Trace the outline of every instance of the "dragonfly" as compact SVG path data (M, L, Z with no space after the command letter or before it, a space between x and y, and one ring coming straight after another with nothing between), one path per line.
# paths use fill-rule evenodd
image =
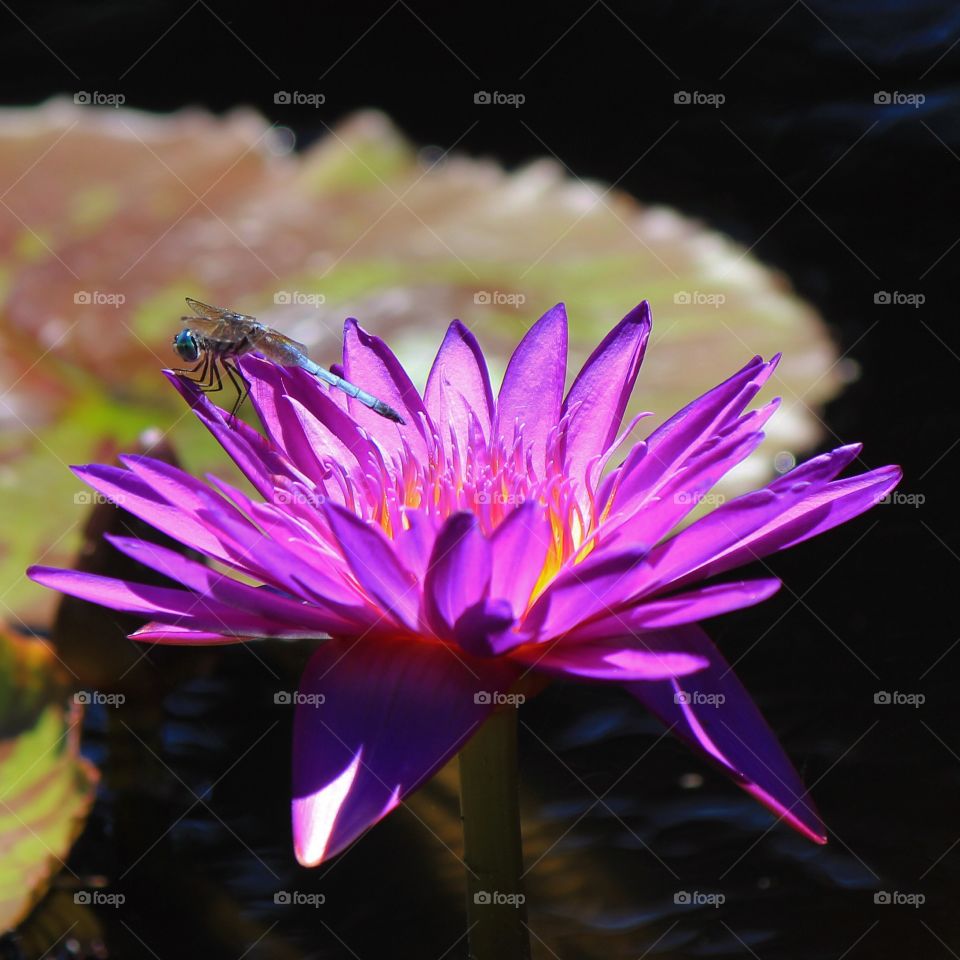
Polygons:
M236 391L236 400L230 415L232 421L249 393L250 385L236 359L248 353L256 353L268 360L281 366L302 368L330 386L340 390L383 417L399 424L406 423L400 414L387 404L350 382L311 360L304 345L274 330L253 317L186 297L186 302L195 315L182 317L184 328L172 339L175 351L183 362L194 366L174 370L183 378L198 384L203 393L223 390L221 367Z

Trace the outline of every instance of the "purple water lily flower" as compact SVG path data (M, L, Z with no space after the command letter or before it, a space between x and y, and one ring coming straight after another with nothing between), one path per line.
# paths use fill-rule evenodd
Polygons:
M455 754L508 692L531 674L620 684L778 816L817 842L825 842L824 827L789 761L742 686L697 622L768 598L780 585L775 578L717 581L719 575L827 530L867 510L896 485L901 471L893 466L838 480L861 448L848 445L808 461L761 489L724 503L676 533L678 525L718 480L756 448L777 401L744 413L777 364L759 357L676 414L639 444L626 444L639 417L618 433L651 330L650 308L643 302L614 328L586 362L564 399L568 324L562 304L548 311L523 338L511 359L496 401L478 342L461 322L451 323L421 396L387 346L349 319L344 334L343 374L403 413L402 427L327 389L307 373L248 356L241 362L264 433L232 420L188 383L169 377L258 492L254 497L212 476L207 484L150 457L123 457L126 469L92 464L75 471L96 490L183 544L262 586L254 586L153 543L111 536L116 548L176 582L176 588L149 585L36 566L28 574L40 584L152 620L133 637L163 643L228 643L256 637L331 638L319 643L302 678L294 731L293 822L296 856L306 866L331 858L383 817Z

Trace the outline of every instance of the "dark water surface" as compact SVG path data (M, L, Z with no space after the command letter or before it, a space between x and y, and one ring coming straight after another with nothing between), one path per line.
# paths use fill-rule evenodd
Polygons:
M877 651L845 626L858 617L854 604L833 617L860 649L848 653L811 614L793 612L759 644L740 669L813 789L831 833L831 844L821 849L778 824L753 801L671 739L631 698L613 688L555 685L521 709L521 754L529 909L536 956L574 958L647 956L801 958L909 955L920 929L928 926L932 957L954 925L948 892L958 877L948 849L956 839L953 812L957 767L948 743L937 742L950 720L935 683L925 683L930 701L922 709L874 704L874 683L856 656L878 671L888 668ZM276 691L292 689L303 652L265 645L217 651L214 662L177 650L199 668L159 702L135 696L120 708L91 707L85 725L85 751L104 771L104 784L88 829L69 862L87 888L125 897L121 906L96 906L106 956L313 957L465 957L463 896L455 770L448 770L337 860L316 870L303 870L293 860L288 821L291 707L273 702ZM788 598L715 624L714 634L731 657L790 608ZM875 903L877 891L926 896L923 906ZM810 647L822 648L823 669L811 669ZM69 935L50 956L71 956ZM904 823L922 824L908 843Z

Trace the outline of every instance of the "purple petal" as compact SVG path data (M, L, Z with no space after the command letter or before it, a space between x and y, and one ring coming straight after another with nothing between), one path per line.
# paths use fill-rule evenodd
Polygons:
M755 491L724 504L657 547L650 552L648 574L644 583L636 585L637 593L650 591L668 584L688 582L694 572L704 571L696 578L701 580L707 576L705 570L710 561L750 538L752 534L801 501L807 492L807 488L778 493L767 488Z
M380 606L382 610L391 614L399 624L416 632L419 628L420 585L416 577L401 564L391 544L380 529L368 524L350 511L335 504L327 504L326 515L343 554L353 573L363 588Z
M600 551L558 575L533 605L524 622L524 631L539 641L545 641L569 632L580 623L600 614L610 614L630 597L635 580L645 568L646 550L640 546L616 553L606 554Z
M649 560L652 570L651 583L683 585L718 574L798 543L854 517L872 507L900 481L901 471L895 467L884 467L866 474L833 483L824 483L818 479L785 487L781 478L769 487L730 501L651 551ZM820 476L830 476L836 466L826 454L819 467ZM837 459L844 462L849 454L842 448Z
M460 450L465 451L468 447L470 416L476 417L486 439L490 438L493 413L493 396L485 360L476 338L460 321L455 320L450 325L430 371L424 394L425 405L446 447L449 446L451 425L458 440Z
M472 607L488 596L491 571L491 547L473 514L462 512L449 517L437 535L423 586L424 611L428 625L441 638L452 638L454 626L467 609Z
M756 357L735 375L689 404L667 421L647 438L643 456L632 458L629 470L625 464L616 481L617 491L614 500L614 510L626 509L633 499L644 494L647 489L662 477L668 475L703 444L739 416L773 372L779 357L765 364L760 357Z
M289 404L318 460L336 463L344 467L354 477L371 468L376 475L383 470L383 459L375 444L367 438L355 420L332 399L329 393L321 393L313 399L309 408L293 397L288 400Z
M694 625L664 631L661 641L664 649L681 650L710 661L707 668L684 680L628 684L627 689L661 719L682 740L720 765L736 782L788 824L818 843L826 843L825 829L799 777L747 692L704 632Z
M436 539L437 533L434 520L415 507L402 511L406 525L396 532L395 541L395 548L402 563L421 581L425 578Z
M234 490L220 480L215 482L250 510L255 525L245 515L217 510L217 502L211 498L207 507L197 510L197 517L209 527L218 531L227 563L236 569L288 593L303 596L324 606L328 601L358 610L359 594L352 586L346 576L347 569L341 557L333 551L321 553L318 544L304 542L305 532L294 523L290 514L298 506L291 502L279 509L271 504L259 504L246 500L242 492ZM304 562L308 557L314 562Z
M589 461L606 451L615 439L642 362L651 327L650 306L645 300L628 314L606 337L591 355L573 384L563 405L562 413L573 411L566 437L564 465L566 474L582 482Z
M396 424L375 413L356 401L348 399L348 407L353 418L389 452L400 448L400 437L405 438L419 458L425 459L427 451L424 436L423 418L430 419L418 392L394 354L381 339L364 331L354 319L347 319L344 329L344 366L348 380L398 411L406 421L405 425Z
M73 467L73 472L83 481L130 513L176 540L218 560L229 562L229 556L220 537L196 516L189 511L168 502L141 477L131 471L112 466L93 464L81 467Z
M227 635L210 631L200 631L189 628L170 625L153 621L129 635L130 639L144 642L168 645L222 645L239 643L257 639L253 636Z
M780 514L737 547L713 559L696 572L698 577L715 575L795 545L858 516L874 506L899 484L903 474L899 467L888 466L859 476L833 482L792 509Z
M306 434L301 421L293 412L288 394L291 387L282 367L256 357L244 358L244 371L250 383L250 399L266 431L268 439L285 454L302 475L315 483L322 483L326 471L318 456L317 449ZM316 392L322 391L318 384Z
M292 629L302 629L308 625L312 635L356 629L364 625L360 618L352 618L345 608L312 600L308 606L300 597L286 597L272 590L242 583L215 571L172 550L151 542L107 534L106 539L125 555L198 593L241 611L247 611L272 621L278 630L285 624Z
M514 441L516 424L521 425L525 446L533 448L533 463L538 475L544 468L547 437L558 424L566 369L568 331L565 307L561 302L544 314L524 337L510 359L498 398L496 432L510 445Z
M514 615L508 602L501 598L482 598L479 602L468 608L457 618L452 631L453 637L461 648L472 655L483 657L499 656L516 645L515 635L509 632L515 621Z
M668 650L646 650L640 645L641 637L631 645L622 641L605 643L601 641L578 644L559 642L544 644L528 644L513 650L509 657L536 670L571 677L621 682L665 680L698 671L708 666L709 661L702 657Z
M660 581L669 582L732 549L741 549L770 524L778 526L783 517L802 517L817 504L815 495L855 457L860 449L859 445L849 445L812 459L774 481L765 488L749 493L723 504L706 516L699 519L677 535L651 551L650 560Z
M219 514L228 515L238 522L249 525L249 520L231 503L219 495L207 485L180 469L160 460L141 455L121 455L119 459L134 474L140 477L157 493L177 509L198 516L200 510L214 510Z
M564 642L574 643L583 640L622 638L634 631L658 630L683 624L697 622L760 603L774 594L782 584L778 579L764 579L711 585L664 598L641 602L635 606L617 610L614 615L598 618L573 629Z
M149 617L165 623L220 635L296 638L314 638L326 634L326 623L318 612L304 606L296 624L278 622L270 617L238 608L192 592L136 583L75 571L35 566L27 569L27 575L36 582L57 591L114 609ZM270 604L264 602L265 609L270 610Z
M822 484L831 481L856 459L862 450L862 444L855 443L839 447L804 462L774 480L768 485L770 489L777 491L787 490L802 482Z
M380 641L373 643L332 640L321 646L311 658L300 684L301 696L315 695L316 706L301 697L295 716L292 820L296 855L301 865L312 866L338 854L397 805L455 754L491 711L492 693L506 693L516 674L516 668L499 660L463 662L442 644L417 641Z
M542 506L529 500L510 513L494 531L491 538L492 556L490 591L491 597L508 600L515 616L519 618L526 611L532 592L540 577L550 548L553 544L553 535L550 523Z
M277 421L284 419L285 397L294 400L312 413L314 417L324 422L327 406L322 400L332 403L342 411L347 411L347 397L342 391L330 387L300 367L282 366L249 354L239 361L251 381L260 376L269 368L267 375L278 381L279 387L271 399L266 393L263 399L274 407L268 416ZM343 377L343 371L336 365L332 365L330 371Z
M289 462L255 430L241 420L234 420L229 427L224 412L214 405L196 386L184 380L171 371L163 371L169 380L187 401L199 419L221 445L237 466L262 496L269 497L275 484L273 478L277 474L290 475Z
M779 406L779 401L775 400L762 408L744 416L721 433L702 445L675 473L666 475L629 503L629 511L619 520L612 518L605 524L603 538L605 546L638 542L657 543L680 523L723 476L752 453L764 438L761 428Z

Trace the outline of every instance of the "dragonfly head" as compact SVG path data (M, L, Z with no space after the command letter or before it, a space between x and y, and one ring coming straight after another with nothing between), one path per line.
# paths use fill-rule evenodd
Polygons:
M200 355L200 344L195 334L189 329L183 329L174 337L173 342L174 347L181 360L188 364L196 362Z

